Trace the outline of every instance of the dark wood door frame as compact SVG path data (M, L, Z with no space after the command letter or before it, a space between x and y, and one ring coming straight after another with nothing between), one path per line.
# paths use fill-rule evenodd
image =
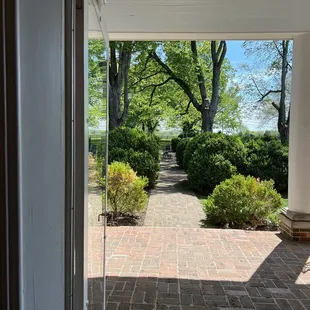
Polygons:
M0 52L1 57L0 64L0 152L0 251L0 265L1 263L0 286L1 293L0 300L0 309L16 310L20 308L19 291L19 216L19 184L18 169L19 157L18 146L19 142L18 113L18 80L17 57L17 17L16 0L0 0L0 21L1 25Z

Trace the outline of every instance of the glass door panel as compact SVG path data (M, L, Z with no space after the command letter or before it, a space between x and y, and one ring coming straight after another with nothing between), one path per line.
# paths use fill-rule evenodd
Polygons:
M88 182L88 227L87 231L88 237L88 301L90 309L104 309L106 294L105 267L105 247L106 225L105 215L106 211L107 154L108 136L108 65L109 49L107 33L105 29L104 20L102 12L103 9L98 0L89 1L88 28L88 129L89 133L88 160L89 177Z

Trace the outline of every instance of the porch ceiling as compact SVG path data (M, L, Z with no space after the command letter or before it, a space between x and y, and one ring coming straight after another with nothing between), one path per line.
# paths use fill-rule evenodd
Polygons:
M310 0L304 0L180 0L108 0L104 8L104 13L110 40L153 40L224 39L272 39L293 38L301 33L310 32ZM92 22L95 15L90 12L90 30L96 32L96 23Z

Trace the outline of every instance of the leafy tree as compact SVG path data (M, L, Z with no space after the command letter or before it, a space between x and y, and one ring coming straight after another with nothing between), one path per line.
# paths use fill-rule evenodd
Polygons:
M90 127L98 127L100 120L105 119L106 115L106 111L107 95L106 91L107 87L106 62L106 55L107 51L102 40L94 39L90 39L88 45L88 64L89 68L88 79L88 88L89 112L88 110L89 118L89 123Z
M291 41L287 40L281 41L246 41L243 45L248 56L255 56L257 65L266 67L263 74L255 74L255 70L249 68L250 74L250 82L248 87L257 98L256 102L263 105L265 112L272 115L272 112L275 112L277 117L277 126L280 137L283 144L288 144L289 133L290 113L289 103L290 99L290 84L292 53L292 46Z
M161 67L167 77L166 82L173 80L181 88L188 98L190 104L200 113L202 122L201 131L212 131L214 123L215 116L217 112L221 92L225 89L227 82L227 75L223 74L221 79L221 74L223 70L228 63L224 61L226 56L227 48L226 41L216 42L217 41L207 42L200 42L192 41L190 42L167 42L163 43L156 50L150 51L148 55ZM208 99L210 96L211 100Z
M109 119L110 129L123 125L141 128L145 131L153 133L160 124L173 128L180 127L186 136L201 129L201 124L206 125L211 119L212 127L230 130L234 129L237 123L236 116L238 101L237 93L227 89L228 80L232 73L228 60L224 61L220 69L211 53L224 51L226 44L222 43L218 46L216 43L202 42L110 42L109 99L110 115ZM90 77L90 122L97 126L100 119L104 117L102 109L104 101L103 84L106 79L103 60L105 51L102 42L98 40L91 40L89 52L91 73ZM161 59L165 60L166 65L172 68L175 76L171 76L154 58L153 52ZM188 95L180 85L180 78L187 85L193 100L190 99ZM209 104L205 106L206 110L202 111L204 95L211 97ZM204 83L201 87L200 79L204 78ZM213 91L218 88L217 95ZM219 78L219 84L215 80ZM196 104L200 105L198 110Z

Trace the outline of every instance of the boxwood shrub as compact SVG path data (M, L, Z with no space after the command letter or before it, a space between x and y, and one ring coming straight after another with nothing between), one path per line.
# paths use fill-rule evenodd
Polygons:
M213 133L207 132L196 136L190 140L186 147L184 154L183 163L185 170L189 167L190 163L195 151L203 146L205 149L205 153L210 155L211 154L221 154L226 159L230 161L233 165L237 167L238 171L244 172L246 165L246 149L243 143L239 137L235 136L231 136L225 135L221 133Z
M204 209L207 221L218 226L229 225L230 227L241 228L245 225L249 225L255 228L258 226L262 225L267 218L279 210L283 204L282 198L273 187L273 181L260 181L251 176L245 177L240 175L236 175L231 178L224 181L215 187L213 192L204 203Z
M218 154L210 154L206 151L206 147L202 147L196 150L189 164L188 169L188 177L189 185L191 189L197 192L204 193L208 193L213 190L216 185L228 178L237 173L237 168L231 164L232 163L223 156L224 155Z
M253 138L247 141L245 145L247 149L247 166L245 174L253 176L262 180L274 180L276 191L282 192L287 191L288 187L288 147L283 145L280 140L274 137L262 137L260 138Z
M176 150L176 160L178 165L182 168L184 168L183 162L184 158L184 153L187 146L190 140L190 139L183 138L178 144Z
M172 138L171 141L171 148L172 152L176 152L177 147L178 143L183 139L180 138Z
M148 185L150 188L154 188L157 180L159 169L159 139L156 137L138 130L129 128L119 128L112 130L109 136L109 164L115 161L120 162L128 163L130 166L137 174L139 176L148 178Z
M159 160L160 140L157 136L145 133L142 131L135 128L119 127L109 132L109 151L113 150L114 148L131 149L138 152L148 152L155 160Z

